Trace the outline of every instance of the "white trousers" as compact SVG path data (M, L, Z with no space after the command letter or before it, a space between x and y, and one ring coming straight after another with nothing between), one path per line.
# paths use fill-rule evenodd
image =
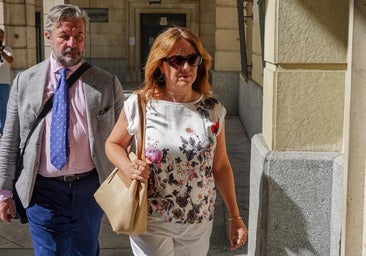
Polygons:
M148 227L146 233L139 235L131 235L130 240L132 249L135 256L206 256L208 252L210 243L210 238L212 230L213 221L193 224L183 224L167 222L157 217L148 216Z

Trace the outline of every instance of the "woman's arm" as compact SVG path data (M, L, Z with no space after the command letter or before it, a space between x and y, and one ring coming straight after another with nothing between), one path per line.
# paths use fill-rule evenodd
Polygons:
M222 197L225 203L229 213L230 233L231 251L241 246L245 243L247 236L247 229L244 223L241 218L237 203L235 192L235 187L234 178L231 165L230 164L226 149L225 132L224 121L223 126L220 133L217 137L217 144L214 158L213 163L213 172L216 186Z
M107 139L105 144L105 148L106 154L109 160L117 167L121 170L132 179L140 180L146 182L150 174L149 166L150 162L137 159L131 161L128 156L127 149L133 137L129 134L127 129L128 123L125 111L122 109L119 117L111 133Z

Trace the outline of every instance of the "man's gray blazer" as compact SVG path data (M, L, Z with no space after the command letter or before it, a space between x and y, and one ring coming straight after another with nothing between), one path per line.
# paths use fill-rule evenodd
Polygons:
M8 103L6 123L4 129L4 134L0 143L0 190L12 190L14 181L17 158L21 148L23 148L27 136L37 116L40 112L42 108L42 102L49 66L49 59L48 59L22 72L18 73L13 82ZM123 106L124 99L122 87L116 76L110 74L97 67L93 66L82 75L87 107L87 118L91 156L98 172L100 181L103 181L113 169L113 165L108 160L105 153L105 142L118 118ZM16 185L17 190L24 207L28 207L31 199L38 170L40 163L40 155L42 142L43 126L43 119L34 132L28 143L24 155L23 162L24 168Z

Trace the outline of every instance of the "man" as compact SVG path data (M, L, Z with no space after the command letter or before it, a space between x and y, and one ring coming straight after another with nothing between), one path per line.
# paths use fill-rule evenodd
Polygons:
M5 46L4 39L5 39L5 35L4 30L0 29L0 139L2 135L6 117L6 108L9 96L10 90L11 77L10 74L10 65L13 61L13 53L11 47L7 46Z
M103 212L95 201L93 195L99 185L108 175L113 167L106 157L104 149L104 143L116 121L123 106L123 93L121 85L116 77L96 67L89 68L69 89L63 96L68 98L59 99L64 83L63 72L68 78L82 63L85 50L85 40L88 18L86 12L75 6L66 4L53 7L47 16L45 36L51 46L51 56L43 62L17 75L14 80L10 95L7 113L8 117L0 145L0 218L8 223L16 216L11 196L19 148L23 148L27 136L38 114L49 97L54 94L53 107L36 128L27 145L23 159L23 170L16 184L16 188L27 214L32 241L36 255L99 255L98 235ZM65 130L54 132L59 128L57 122L63 122L63 128L68 128L63 138L56 138L56 145L53 136L60 136ZM55 147L59 150L60 155L54 155ZM64 110L64 117L55 117ZM61 106L67 102L68 106ZM66 146L60 149L61 144Z

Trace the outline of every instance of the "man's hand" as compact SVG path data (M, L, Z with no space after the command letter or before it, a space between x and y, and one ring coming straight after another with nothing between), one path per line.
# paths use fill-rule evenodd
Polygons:
M16 213L14 205L12 198L9 198L1 202L0 203L0 219L7 223L11 223L11 219L14 218L16 218Z

